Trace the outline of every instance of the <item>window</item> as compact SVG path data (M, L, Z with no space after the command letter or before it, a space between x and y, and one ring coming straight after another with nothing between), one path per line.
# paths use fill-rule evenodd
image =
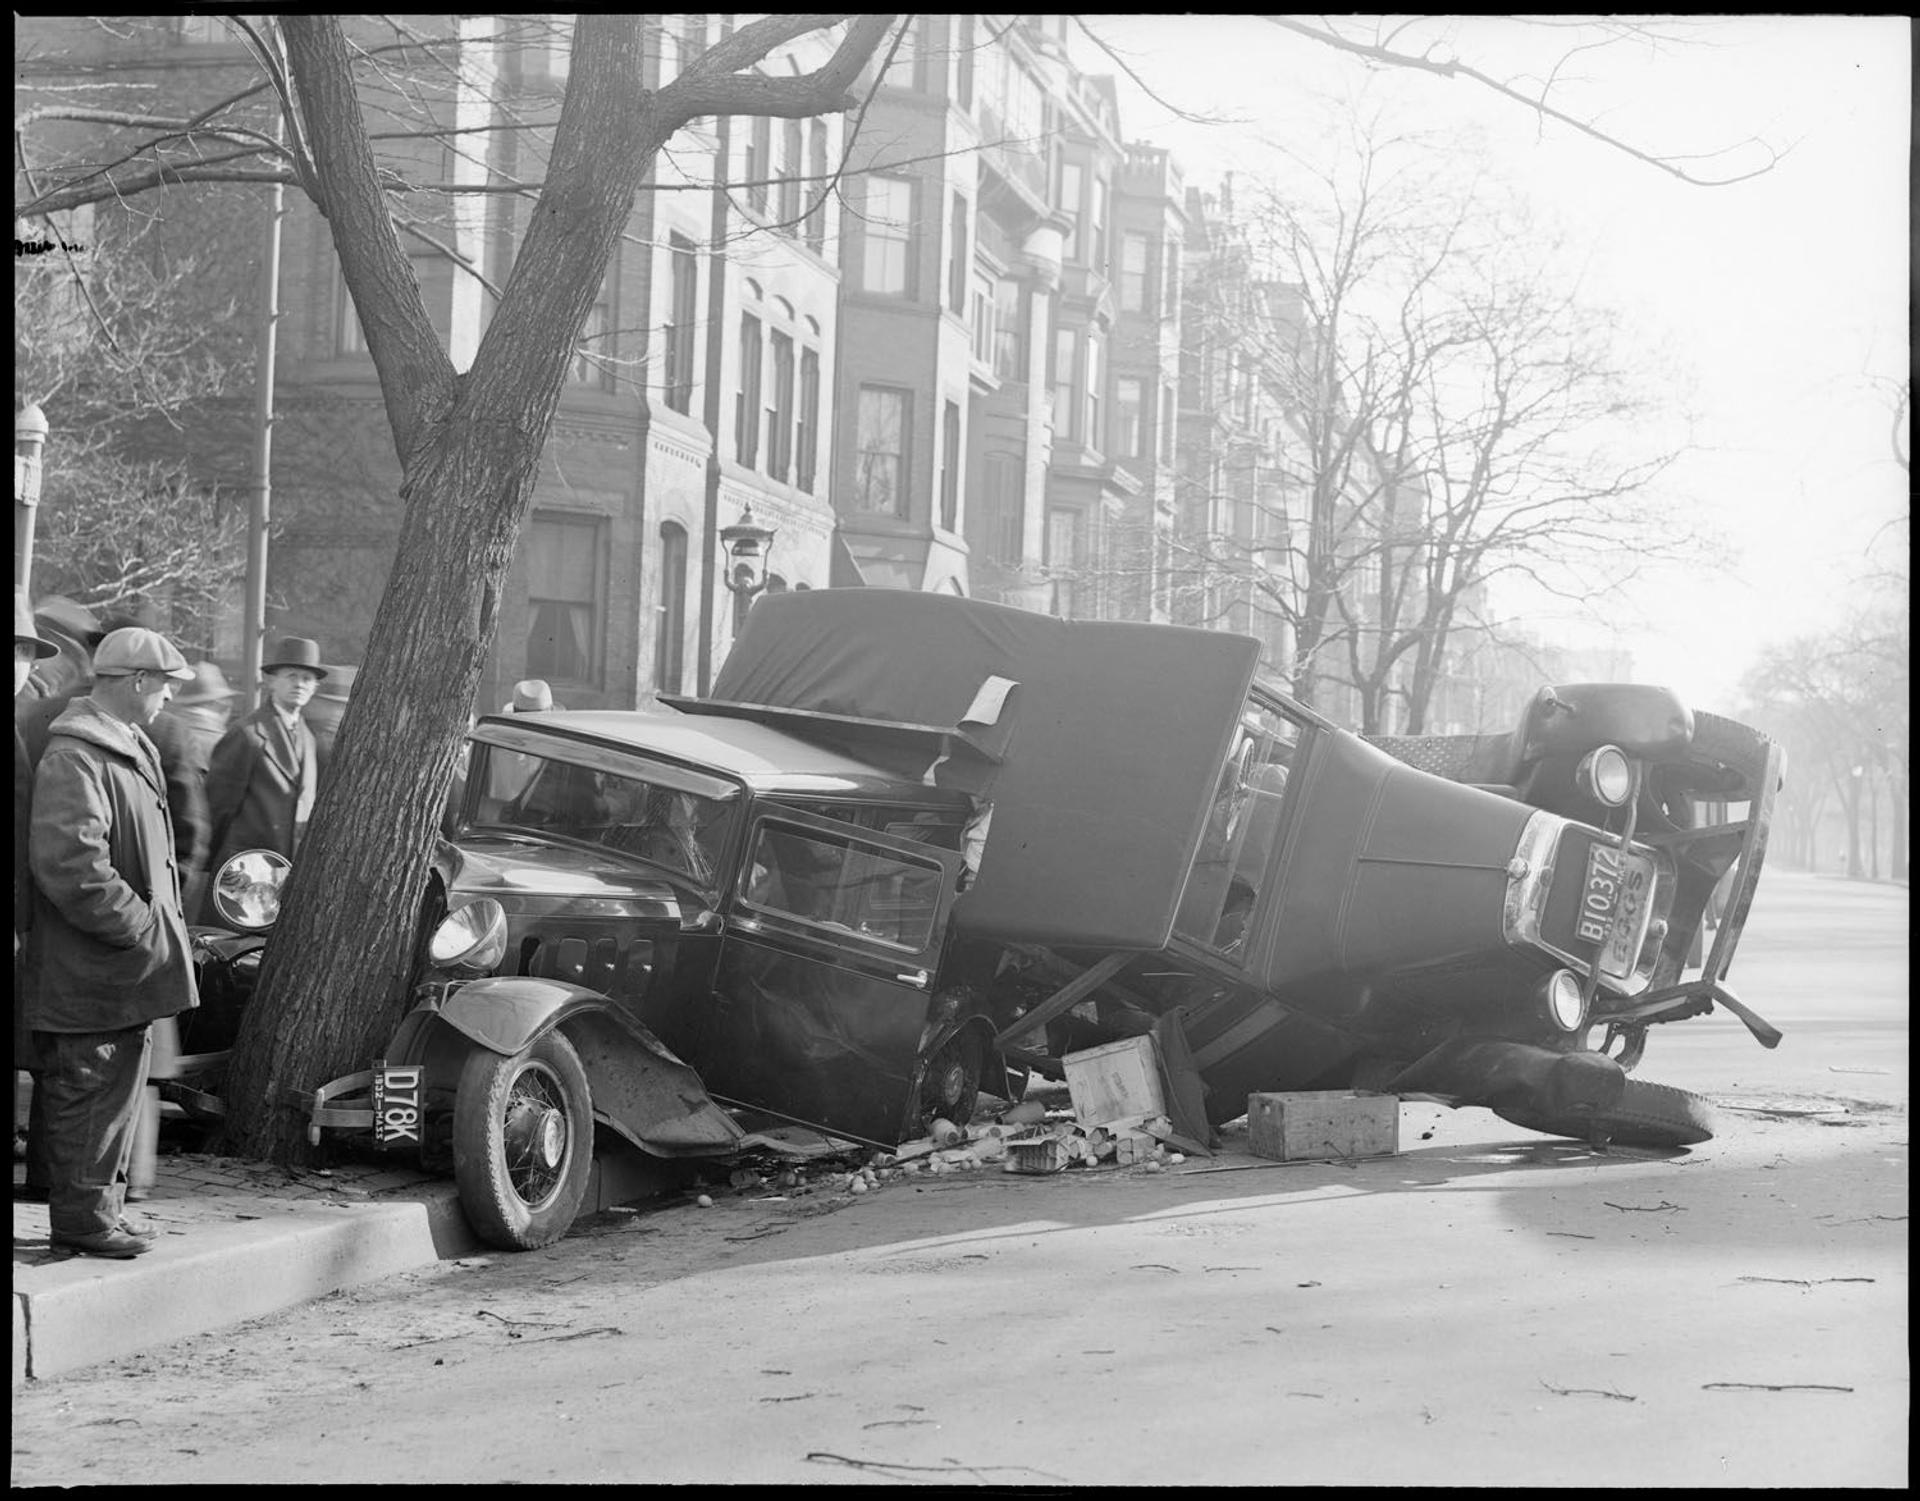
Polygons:
M1077 261L1082 258L1080 227L1084 183L1082 167L1076 163L1063 160L1060 167L1059 211L1068 220L1064 235L1064 255L1067 260Z
M803 147L803 129L799 120L789 120L784 124L783 157L780 168L777 215L784 231L790 233L797 229L801 211L801 182Z
M1180 295L1180 268L1179 263L1180 249L1177 241L1169 239L1165 247L1165 293L1164 304L1170 311L1178 307Z
M1089 241L1087 248L1087 262L1095 271L1104 272L1107 265L1107 247L1109 184L1104 177L1095 177L1092 183L1092 206Z
M796 463L796 483L801 490L813 493L815 478L819 416L820 373L819 356L816 350L804 349L801 356L800 377L800 403Z
M1242 723L1221 772L1213 805L1184 890L1175 925L1176 931L1229 953L1238 949L1274 847L1290 771L1301 741L1298 725L1264 708L1254 707Z
M754 117L749 128L745 168L745 177L749 208L756 213L764 215L768 209L771 160L771 118L766 116Z
M906 480L907 428L910 393L892 388L862 386L859 391L857 453L854 504L860 510L904 518L907 514Z
M997 280L995 288L996 319L993 365L996 376L1002 379L1023 380L1027 379L1026 358L1026 335L1023 315L1026 303L1019 281L1004 277Z
M903 296L911 296L911 271L913 183L908 179L874 176L868 178L863 239L862 288L869 292Z
M1118 458L1135 458L1142 456L1144 383L1139 377L1116 377L1115 386L1113 453Z
M1069 575L1081 566L1083 546L1081 514L1077 509L1053 508L1047 512L1046 565L1054 575L1052 614L1071 619L1075 603L1075 583Z
M610 309L604 287L601 299L594 304L583 327L569 373L570 383L611 391L615 387L614 370L610 362L614 352Z
M991 530L991 550L996 560L1005 563L1019 563L1024 553L1025 512L1021 462L1015 454L991 453L984 456L981 491Z
M666 693L680 693L683 681L685 616L687 585L687 532L677 523L669 521L661 525L661 574L654 676L656 690Z
M1103 361L1104 341L1098 333L1090 331L1086 340L1084 384L1086 413L1082 438L1087 447L1105 451L1107 440L1102 423L1103 412L1104 380Z
M806 220L805 235L807 245L817 253L824 253L825 239L828 161L827 127L823 121L816 118L809 123L809 174L813 180L806 186L813 205Z
M993 281L985 276L975 276L972 298L971 345L972 358L978 364L991 367L994 355L998 312Z
M695 364L694 353L697 319L698 262L693 242L682 235L673 232L669 238L671 256L669 320L665 328L664 352L665 400L668 407L683 414L690 413Z
M535 513L528 535L529 605L530 626L526 643L527 675L549 680L591 684L598 681L601 626L601 560L606 554L606 524L601 518Z
M1119 305L1122 312L1144 313L1148 311L1149 237L1143 233L1125 232L1121 235L1119 279Z
M944 405L943 424L943 464L941 480L940 523L947 532L957 531L962 460L961 443L961 414L957 403L949 401Z
M974 99L974 75L975 17L972 13L958 16L959 30L956 51L956 72L955 93L958 104L963 111L971 111Z
M1077 422L1080 414L1076 402L1075 374L1078 357L1078 336L1072 329L1058 328L1055 333L1053 386L1055 430L1060 437L1078 437Z
M750 468L757 462L760 419L762 340L760 319L748 313L742 317L740 348L741 383L736 408L736 455L739 463Z
M770 337L773 372L773 395L767 410L768 431L767 436L768 461L767 470L770 477L784 483L788 478L792 451L795 385L794 346L792 337L776 330Z
M971 262L968 237L968 202L964 196L956 192L953 197L950 233L950 259L948 271L948 303L950 310L957 314L965 314Z
M945 878L937 860L914 858L868 842L790 825L762 821L756 828L745 865L751 873L743 904L785 921L827 929L823 935L839 946L854 935L915 953L931 944Z

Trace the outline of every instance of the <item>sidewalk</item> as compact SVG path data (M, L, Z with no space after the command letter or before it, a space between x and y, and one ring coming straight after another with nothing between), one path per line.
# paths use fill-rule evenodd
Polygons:
M161 1155L152 1196L128 1206L127 1218L157 1235L153 1250L133 1261L110 1261L52 1251L46 1205L14 1202L12 1382L49 1377L295 1306L346 1287L474 1250L479 1246L458 1205L453 1182L406 1169L359 1162L298 1173L208 1155Z

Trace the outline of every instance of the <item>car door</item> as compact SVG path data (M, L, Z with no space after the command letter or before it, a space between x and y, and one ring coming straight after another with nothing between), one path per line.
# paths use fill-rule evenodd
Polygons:
M803 1122L836 1134L888 1144L897 1140L914 1079L961 858L955 851L809 814L763 805L752 816L738 880L725 899L724 934L701 1058L702 1076L714 1096Z

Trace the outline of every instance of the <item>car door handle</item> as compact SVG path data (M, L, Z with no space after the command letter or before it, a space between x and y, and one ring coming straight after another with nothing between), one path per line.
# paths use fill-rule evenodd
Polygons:
M914 971L897 973L895 978L900 982L923 988L927 985L929 978L928 972L924 969Z

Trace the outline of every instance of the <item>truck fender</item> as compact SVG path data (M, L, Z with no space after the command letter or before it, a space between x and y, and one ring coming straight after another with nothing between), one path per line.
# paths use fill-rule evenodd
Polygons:
M568 982L524 977L492 977L463 984L446 995L437 1008L440 1020L473 1043L506 1056L519 1052L549 1030L559 1029L576 1049L587 1076L595 1119L642 1150L661 1157L710 1155L734 1150L745 1134L736 1122L709 1097L697 1072L674 1054L647 1029L598 992Z

